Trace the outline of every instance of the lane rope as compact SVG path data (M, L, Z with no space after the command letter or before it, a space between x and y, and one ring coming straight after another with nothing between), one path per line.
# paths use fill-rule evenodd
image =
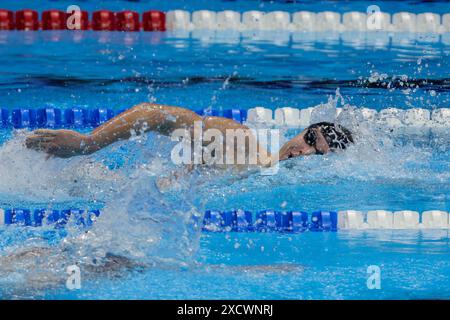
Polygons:
M320 232L333 232L341 230L391 229L397 230L436 229L450 229L449 213L445 211L433 210L421 212L406 210L399 211L373 210L365 212L352 210L336 211L317 211L310 213L303 211L286 211L264 210L253 213L246 210L234 210L228 211L206 210L201 221L194 216L192 220L196 225L201 224L203 232L277 232L298 233L307 231ZM63 210L41 209L15 209L0 209L0 225L12 226L11 225L34 227L51 226L62 229L70 221L81 227L91 227L101 215L101 210L91 210L71 209Z
M58 10L45 10L40 15L36 10L26 9L15 11L0 9L0 30L26 30L30 31L43 30L64 30L68 29L81 30L108 31L156 31L179 30L233 30L242 31L251 30L288 31L292 32L303 31L323 32L332 31L336 32L355 31L363 32L373 31L432 33L438 34L450 32L450 12L441 15L430 12L416 14L408 12L400 12L392 14L376 11L368 13L353 11L342 14L330 11L318 12L301 11L292 13L281 11L264 12L256 10L252 10L241 13L229 10L217 12L208 10L200 10L191 12L183 10L173 10L166 12L155 10L146 11L141 14L135 11L127 10L116 12L105 10L99 10L90 14L86 11L79 11L75 20L73 14Z
M124 111L124 108L116 111L106 108L99 108L91 109L74 107L76 108L62 109L50 107L36 109L20 108L16 109L0 108L0 128L13 128L17 129L28 128L32 129L37 128L93 128L98 126ZM262 107L258 107L247 110L241 109L213 110L209 108L195 111L200 116L222 116L243 123L285 127L302 128L306 127L314 122L316 118L320 117L320 107L312 107L303 109L288 107L278 108L274 110ZM383 109L379 111L367 108L359 108L354 111L361 121L369 121L390 127L435 128L450 128L450 108L439 108L432 110L417 108L403 109L391 108ZM343 109L336 108L335 114L330 116L334 118L339 117Z

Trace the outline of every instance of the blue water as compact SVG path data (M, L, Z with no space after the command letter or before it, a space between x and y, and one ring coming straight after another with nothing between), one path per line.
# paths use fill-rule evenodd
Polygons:
M447 131L429 130L425 134L401 136L384 128L372 129L360 138L358 144L344 153L290 160L284 163L276 176L251 175L244 179L227 174L201 171L183 179L178 190L161 192L154 186L156 179L173 167L167 159L171 144L167 139L153 135L127 143L119 143L91 156L70 159L48 159L23 147L24 132L0 129L0 207L105 208L105 213L88 234L72 225L65 230L0 227L0 294L1 298L110 299L152 298L159 299L187 298L360 299L398 299L449 298L450 247L448 231L350 231L335 233L271 234L202 234L189 223L190 214L208 209L244 209L363 210L450 210L450 144ZM347 33L342 35L306 34L245 34L193 32L189 35L169 33L124 33L4 32L0 34L0 106L9 108L54 106L61 108L77 106L123 109L145 100L197 109L210 107L218 110L235 107L245 109L259 105L270 108L289 106L302 108L327 103L329 97L343 96L336 106L367 107L379 110L389 107L404 109L415 107L430 109L450 106L448 84L450 42L447 34L431 36ZM99 8L144 10L148 8L164 9L261 10L364 11L368 1L336 2L183 1L179 2L131 1L97 2L84 1L81 8L91 11ZM382 4L383 11L450 12L448 2L391 1ZM122 256L139 265L117 270L91 270L95 259L101 260L107 251ZM71 291L65 288L65 266L76 263L84 265L81 291ZM2 3L1 8L64 8L69 2L42 1L35 5L25 1ZM381 290L369 290L366 284L370 264L381 267ZM50 249L36 256L19 254L37 247ZM297 132L291 129L283 133L286 138Z
M204 264L189 270L153 270L142 274L136 273L127 276L122 281L110 280L88 283L81 292L69 292L65 290L58 290L44 297L49 298L124 298L139 299L143 298L160 299L233 299L239 298L282 299L412 299L450 298L447 273L450 269L450 264L446 256L449 252L448 232L436 231L425 233L401 231L391 232L345 232L324 234L320 233L307 233L299 235L257 235L253 234L207 235L202 237L199 259ZM378 265L381 269L381 290L368 290L366 283L368 275L367 267L371 265ZM264 270L257 267L262 265L267 266ZM236 249L236 243L242 245Z
M383 33L367 38L365 34L351 33L327 37L323 34L253 33L241 37L226 32L217 34L199 31L187 39L175 33L148 33L132 34L87 32L76 35L64 32L39 32L33 33L11 32L0 33L2 44L1 64L6 66L11 59L16 62L1 72L3 100L1 105L9 107L27 107L51 105L61 107L85 106L96 107L125 108L136 103L149 100L196 109L210 107L218 109L240 108L245 109L260 105L270 108L288 106L305 108L327 101L327 96L335 93L337 87L351 104L373 108L378 110L394 106L402 109L414 107L424 108L449 107L448 79L450 38L446 33L435 43L426 35L414 35L404 43ZM41 95L42 90L50 90L51 95ZM250 93L249 99L241 98Z

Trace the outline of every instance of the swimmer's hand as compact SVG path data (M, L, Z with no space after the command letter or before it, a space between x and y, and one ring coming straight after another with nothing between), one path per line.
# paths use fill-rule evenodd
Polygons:
M67 130L47 130L42 129L34 131L30 136L26 137L26 147L32 149L45 152L50 156L54 156L64 158L68 158L74 156L88 154L94 152L93 148L93 144L89 136L81 134L75 131Z

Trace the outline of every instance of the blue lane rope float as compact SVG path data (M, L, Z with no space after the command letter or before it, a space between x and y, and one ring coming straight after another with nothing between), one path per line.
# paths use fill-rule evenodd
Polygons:
M201 223L202 232L265 232L298 233L307 231L318 232L334 232L347 229L450 229L449 212L436 210L420 212L406 210L393 212L382 210L373 210L366 213L351 210L339 211L315 211L310 214L304 211L286 211L264 210L253 213L246 210L234 210L228 211L206 210L201 221L193 216L193 220L196 224ZM101 214L100 210L92 210L70 209L65 210L41 209L31 209L15 208L11 209L0 210L0 225L14 225L32 227L51 226L62 228L70 221L74 221L75 225L83 227L90 227Z
M19 108L11 110L4 108L0 108L0 127L20 129L25 128L87 128L96 127L104 123L115 116L123 112L123 109L116 111L106 108L97 108L93 109L77 108L64 109L54 108L43 108L37 109ZM201 116L223 116L241 122L246 120L247 114L246 110L233 109L220 112L216 110L206 109L194 111Z
M100 210L85 210L75 209L59 210L37 209L26 209L17 208L13 209L0 210L0 225L16 225L34 227L39 227L47 225L53 225L56 227L64 227L68 222L70 218L74 219L76 225L91 226L100 215Z
M299 211L290 211L282 212L271 210L258 211L254 216L250 211L243 210L223 211L206 210L202 222L202 230L205 232L225 232L229 231L242 232L293 232L295 233L307 231L337 231L337 212L333 211L319 211L311 213L311 220L309 221L307 212ZM16 208L3 210L0 214L0 225L16 225L34 227L38 227L46 225L53 225L56 227L63 227L68 223L69 219L73 219L76 225L87 226L91 226L94 222L101 214L100 210L91 210L69 209L65 210L25 209Z
M4 127L12 127L17 129L26 128L74 128L95 127L107 121L116 115L123 111L123 110L116 112L110 109L104 108L91 109L75 108L68 109L50 108L31 109L23 108L10 110L3 107L0 111L0 124Z

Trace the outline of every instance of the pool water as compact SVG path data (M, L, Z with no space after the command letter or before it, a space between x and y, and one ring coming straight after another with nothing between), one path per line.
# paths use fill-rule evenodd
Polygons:
M49 228L0 227L0 298L103 299L264 299L449 299L450 246L448 230L306 232L301 234L249 233L202 233L193 226L190 217L207 209L290 210L416 210L450 210L450 146L448 127L417 134L403 135L384 127L358 131L358 143L343 153L289 160L282 164L277 175L269 176L252 174L243 179L232 174L201 170L184 178L174 190L162 191L155 187L156 180L174 167L168 158L172 145L168 138L151 134L115 144L94 155L69 159L51 159L22 147L27 130L0 129L0 207L104 208L104 213L88 233L71 224L64 230ZM193 32L187 36L181 33L0 32L0 74L1 108L75 107L123 109L147 101L198 109L223 110L233 108L247 109L258 106L274 109L287 106L303 108L325 104L350 110L365 107L381 110L389 107L434 109L450 107L448 84L450 35L383 34L371 35L352 33L337 35L315 33L291 34L252 33L248 34ZM162 9L260 10L323 10L316 2L202 1L181 2L180 6L147 1L149 8ZM390 1L386 5L385 11L450 12L449 3L431 2ZM81 290L67 290L65 267L74 264L84 265ZM103 6L101 2L82 2L85 10L130 8L143 11L141 2L115 1ZM101 269L92 267L108 252L128 259L120 268ZM365 11L368 1L341 4L326 1L327 9L342 12L353 10ZM367 268L374 265L381 269L381 289L369 290ZM47 248L36 255L17 254L36 247ZM26 0L0 5L17 10ZM285 140L299 130L281 128ZM37 9L56 7L54 2L41 1Z
M202 265L187 269L155 269L147 272L126 274L122 279L103 279L86 283L80 291L70 291L63 289L49 291L41 297L55 299L115 299L255 299L440 299L449 298L448 280L449 262L444 258L449 252L448 232L434 231L426 233L404 231L388 232L384 231L372 232L308 233L294 235L258 234L234 234L227 236L223 234L203 235L198 256ZM367 268L371 265L378 265L381 269L381 290L369 290L367 286ZM236 243L242 244L236 249Z

